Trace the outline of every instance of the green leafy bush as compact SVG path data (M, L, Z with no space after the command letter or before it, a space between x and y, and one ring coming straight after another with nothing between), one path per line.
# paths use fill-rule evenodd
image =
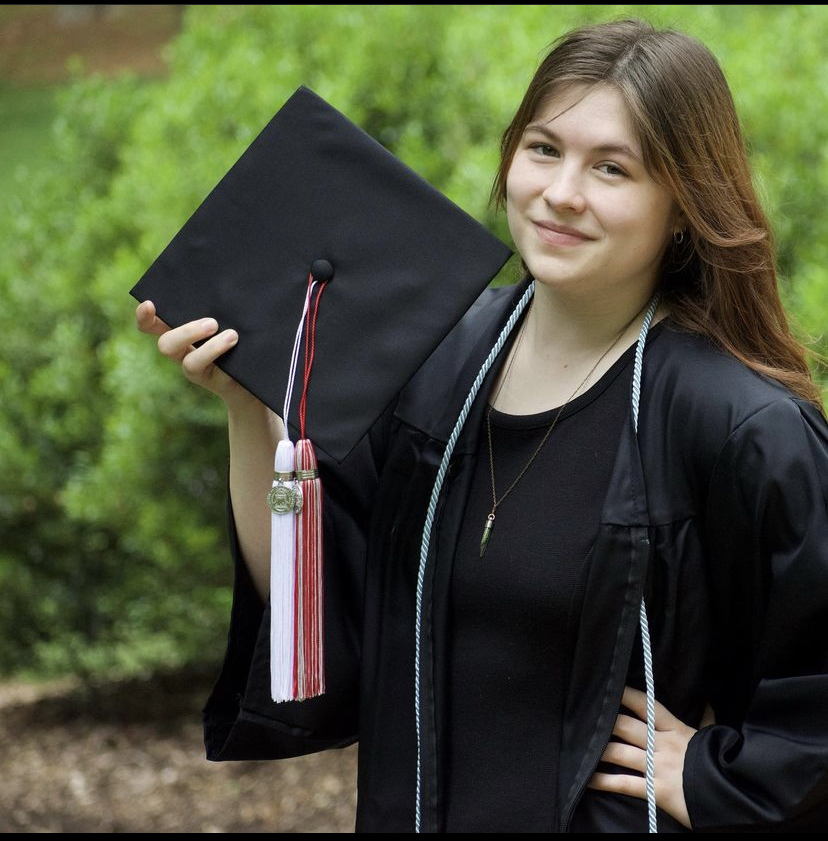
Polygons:
M226 628L230 577L224 526L226 451L224 418L220 402L184 382L175 366L160 358L152 340L135 332L129 290L189 215L295 88L304 83L331 102L463 207L507 239L506 223L486 206L500 137L537 63L553 39L576 23L633 14L695 33L719 55L733 86L754 155L758 182L778 234L786 300L803 331L820 335L828 312L828 215L823 208L828 189L828 94L821 51L828 40L828 13L815 6L188 6L183 32L170 49L170 74L161 82L85 80L71 87L55 127L54 164L34 178L3 227L7 244L0 254L0 309L2 409L0 416L0 671L128 671L220 655Z

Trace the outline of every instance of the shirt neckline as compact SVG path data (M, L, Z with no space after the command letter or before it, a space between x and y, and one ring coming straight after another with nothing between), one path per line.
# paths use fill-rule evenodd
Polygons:
M562 412L560 405L538 413L526 414L515 414L505 413L493 408L489 404L491 422L493 426L505 428L518 428L527 429L549 425L559 412L558 422L579 412L601 396L633 361L637 345L637 341L627 348L611 367L602 375L600 379L580 395L566 404ZM661 331L666 318L653 325L648 332L648 340L656 338Z

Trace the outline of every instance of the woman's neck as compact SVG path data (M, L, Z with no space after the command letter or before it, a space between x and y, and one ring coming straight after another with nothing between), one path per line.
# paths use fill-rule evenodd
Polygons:
M516 341L494 385L494 405L498 410L511 414L533 414L561 406L583 393L596 383L637 339L651 295L629 294L604 299L568 297L537 282L534 299L521 329L523 334ZM661 310L655 320L664 316Z
M617 345L630 346L626 334L637 337L648 304L652 297L652 289L643 293L641 289L615 291L602 297L566 294L537 282L534 299L527 317L527 334L523 341L530 346L533 355L544 357L570 358L574 361L580 357L602 352L620 335Z

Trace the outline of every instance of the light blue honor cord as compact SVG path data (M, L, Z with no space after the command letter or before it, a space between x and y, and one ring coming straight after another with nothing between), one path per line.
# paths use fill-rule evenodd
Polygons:
M420 662L423 586L435 511L449 462L458 438L485 377L500 352L523 311L534 294L535 282L533 281L519 301L482 366L473 383L453 429L440 464L428 506L421 547L416 596L415 647L415 722L417 749L416 768L415 817L415 832L420 833L421 817L421 798L422 778L421 755L422 745L420 715Z
M648 832L658 833L654 781L655 719L655 698L652 656L648 623L644 597L642 596L640 608L640 621L645 671L646 709L646 769L645 780L648 810ZM650 303L644 319L637 343L632 383L632 417L634 429L637 436L644 349L651 322L659 303L660 295L656 293Z
M422 743L420 713L420 661L422 626L423 588L435 512L453 450L484 379L501 351L519 318L534 294L535 284L533 280L516 306L477 375L473 383L450 436L438 470L427 511L422 540L417 581L415 629L415 724L417 748L415 804L415 832L421 832L422 790ZM644 643L645 675L647 691L647 723L646 780L650 832L657 831L655 819L655 800L653 780L654 727L654 697L651 654L645 607L642 599L640 618ZM638 412L643 355L643 350L650 324L658 304L658 295L651 302L644 319L636 351L632 390L633 426L637 433Z

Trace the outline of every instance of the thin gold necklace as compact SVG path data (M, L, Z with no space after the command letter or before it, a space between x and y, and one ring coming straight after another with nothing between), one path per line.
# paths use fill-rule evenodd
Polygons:
M617 344L628 329L641 313L641 309L622 329L610 345L601 355L583 379L558 410L543 437L533 453L515 479L499 499L497 498L490 416L496 401L508 377L518 352L525 328L526 320L524 319L514 352L493 400L486 415L487 434L492 496L492 507L486 518L480 544L480 558L485 553L493 528L497 509L521 480L542 449L556 425L563 411L590 378L601 362Z

